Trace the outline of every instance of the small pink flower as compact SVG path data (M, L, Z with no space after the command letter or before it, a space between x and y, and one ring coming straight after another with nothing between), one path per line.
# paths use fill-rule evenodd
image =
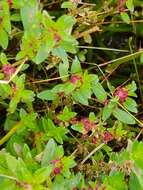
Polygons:
M12 7L13 3L12 1L14 0L7 0L8 3L10 8Z
M103 101L104 106L108 105L109 101L107 98L104 102Z
M61 40L61 36L56 32L54 35L54 39L56 43L59 43Z
M114 139L113 138L113 137L111 133L107 131L105 131L103 135L103 141L107 143L108 142Z
M76 85L79 80L82 84L82 77L78 75L72 75L70 81L72 84Z
M6 77L7 78L9 78L16 70L17 69L10 64L5 64L4 66L3 64L2 70Z
M85 131L89 132L91 129L91 123L88 118L83 118L82 117L81 122L84 126Z
M55 167L53 171L55 175L60 174L61 170L61 168L59 167Z
M97 142L97 138L95 137L93 137L92 142L94 144L98 143Z
M127 0L118 0L118 11L120 12L124 12L125 10L125 6L124 8L126 1Z
M82 125L83 124L85 132L87 133L96 127L94 122L92 122L87 118L82 118L81 121Z
M56 160L52 160L50 163L55 165L56 163L60 161L60 159L54 159Z
M114 94L115 97L116 95L119 99L120 103L123 103L126 99L128 96L128 92L125 88L121 87L117 88L117 89Z

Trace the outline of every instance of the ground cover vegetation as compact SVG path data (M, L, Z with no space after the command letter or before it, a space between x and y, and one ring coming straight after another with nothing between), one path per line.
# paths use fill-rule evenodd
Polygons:
M0 5L0 125L0 189L5 190L129 190L143 190L143 111L143 49L143 0L89 0L85 1L77 0L1 0Z

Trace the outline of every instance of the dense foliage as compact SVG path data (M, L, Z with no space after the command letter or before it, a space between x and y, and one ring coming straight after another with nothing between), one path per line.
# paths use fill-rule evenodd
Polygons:
M143 31L143 0L89 0L85 1L75 0L64 1L60 0L0 0L0 108L1 112L0 121L1 128L0 133L0 189L5 190L128 190L143 190L143 155L142 128L143 90L142 75L143 53L142 47Z

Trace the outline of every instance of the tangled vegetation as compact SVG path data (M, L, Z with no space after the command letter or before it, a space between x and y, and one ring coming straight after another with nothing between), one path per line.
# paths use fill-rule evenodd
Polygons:
M0 134L0 189L5 190L129 190L143 190L143 129L143 81L142 73L143 55L142 45L143 35L143 0L88 0L84 1L78 0L0 0L0 109L1 113L0 120L1 129Z

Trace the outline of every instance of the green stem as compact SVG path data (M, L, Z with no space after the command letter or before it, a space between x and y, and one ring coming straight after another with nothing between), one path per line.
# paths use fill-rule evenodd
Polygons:
M0 140L0 146L4 144L17 130L18 129L21 127L22 123L20 122L18 122L5 136L1 139Z
M142 92L140 79L138 71L137 64L135 58L136 57L132 57L133 62L134 66L137 79L140 93L140 95L142 103L143 103L143 93ZM131 54L133 54L133 50L131 46L132 37L131 39L130 37L129 42L129 46Z

